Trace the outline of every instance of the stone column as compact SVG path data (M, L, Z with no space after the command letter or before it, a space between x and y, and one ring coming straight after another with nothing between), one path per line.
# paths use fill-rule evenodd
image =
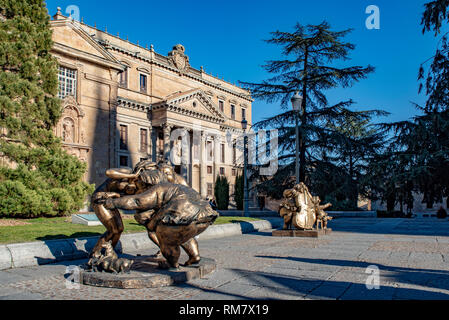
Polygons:
M205 199L207 196L207 188L206 181L207 165L206 161L207 157L206 146L206 136L204 132L205 131L201 132L201 136L199 149L200 155L200 191L201 197Z
M152 132L153 128L151 124L148 127L148 132L149 138L147 135L147 147L146 154L147 158L149 158L153 159L153 142L152 137L153 139L153 134ZM149 152L151 152L151 156L150 157ZM148 151L149 150L151 151Z
M169 159L170 151L170 137L171 131L173 126L167 123L163 124L163 130L164 148L164 160L168 160Z
M152 127L151 128L151 134L150 138L151 142L151 157L153 162L157 162L158 152L157 148L157 144L158 132L156 128Z
M214 136L213 147L213 182L214 188L216 182L217 176L219 173L219 140L220 142L218 135L216 135Z
M181 138L183 139L187 139L188 142L190 146L190 150L186 151L189 153L187 155L182 152L181 163L181 174L186 180L191 187L191 181L189 175L189 164L184 162L186 161L190 162L191 152L191 147L190 134L188 129L185 130L187 131L183 133L187 136ZM181 140L181 144L182 142L184 140Z

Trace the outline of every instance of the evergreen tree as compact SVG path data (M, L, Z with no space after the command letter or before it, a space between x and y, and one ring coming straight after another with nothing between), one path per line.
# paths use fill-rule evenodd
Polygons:
M334 191L328 189L327 192L321 192L323 196L337 193L341 196L336 198L347 202L346 206L353 210L357 209L359 196L369 197L370 192L368 176L366 174L371 161L383 148L385 140L384 133L375 126L370 124L371 118L361 113L347 116L344 120L338 119L335 124L331 124L332 133L329 137L329 141L321 146L327 151L326 162L334 164L335 169L330 171L334 177L330 177L324 181L334 180L336 178L339 180L335 187Z
M0 166L0 216L8 216L31 217L64 215L78 210L82 205L87 195L92 189L88 184L81 182L86 166L77 159L62 150L60 141L51 130L57 123L61 114L60 101L58 97L57 61L49 54L52 46L51 32L47 10L42 0L0 0L0 67L0 126L1 130L0 145L0 152L2 159Z
M243 210L244 190L244 184L243 175L237 175L235 179L235 185L234 200L236 204L237 210Z
M293 32L275 31L267 42L282 46L285 59L267 62L263 69L276 75L260 83L241 82L252 91L252 96L271 103L280 101L281 108L287 111L254 124L254 128L275 128L279 130L279 162L281 166L275 176L270 178L256 177L262 182L258 189L276 198L280 197L284 189L294 184L295 152L296 144L295 119L298 115L294 110L288 110L291 96L297 91L301 92L303 97L301 111L299 115L300 131L300 144L299 161L300 167L299 180L309 185L313 191L320 190L320 183L327 183L329 176L338 179L343 172L349 177L357 178L357 166L361 163L354 162L351 168L344 168L342 163L338 164L335 157L344 158L351 163L352 150L369 149L367 144L381 137L370 131L370 137L352 137L343 133L340 127L353 121L366 124L374 115L383 115L387 113L377 110L353 112L348 108L353 104L352 100L342 101L334 105L329 105L325 94L326 90L338 87L349 87L375 70L372 66L363 67L359 66L341 67L335 66L335 62L348 60L349 53L355 46L342 40L351 30L332 31L327 21L320 24L304 26L297 24ZM349 189L342 198L350 198L353 204L355 195L359 188ZM336 184L345 183L341 179ZM320 194L323 200L325 195Z
M387 201L387 210L392 210L396 204L407 205L409 212L413 206L413 191L423 194L422 202L426 204L428 208L432 208L435 202L442 202L443 198L449 195L449 137L449 43L446 32L440 39L435 54L420 66L418 76L420 82L419 91L428 97L425 106L414 105L421 113L409 120L384 125L385 129L390 130L393 134L388 148L372 164L372 176L380 177L379 173L384 171L383 178L373 188L382 200ZM433 31L437 37L441 32L445 23L449 21L448 0L437 0L427 3L422 17L423 33ZM432 61L426 73L426 63Z
M227 210L229 205L229 184L227 179L226 176L223 176L219 175L216 180L214 192L216 202L218 210Z

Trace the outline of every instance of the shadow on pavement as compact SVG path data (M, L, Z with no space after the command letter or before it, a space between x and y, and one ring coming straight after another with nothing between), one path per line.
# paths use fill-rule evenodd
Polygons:
M283 259L291 261L296 261L302 263L306 263L326 265L357 268L365 269L372 265L376 265L380 271L380 275L383 279L387 279L391 281L425 286L440 289L449 290L449 271L429 269L389 266L376 263L360 261L341 260L333 259L319 259L295 257L260 256L255 257L274 259L278 260ZM449 295L441 294L448 298L449 300ZM432 292L423 291L429 294L432 294Z
M424 219L392 218L340 218L330 221L328 226L334 231L359 233L374 234L406 235L415 236L449 236L449 221L434 218Z
M56 234L58 235L48 235L40 237L38 237L35 239L41 241L54 240L62 240L73 239L89 237L101 236L102 232L91 232L85 231L87 232L77 232L70 235Z
M207 289L191 284L183 284L181 287L201 289L205 295L201 294L201 298L208 299L227 299L231 298L242 299L258 299L279 300L299 298L307 296L313 299L331 299L354 300L381 300L404 299L408 300L412 299L421 300L449 300L449 295L442 293L410 288L399 288L388 285L381 285L379 289L368 289L365 284L339 281L327 281L307 278L282 275L274 273L258 272L247 272L249 270L229 269L236 273L243 275L238 281L239 284L244 284L248 287L242 293L238 293L218 288L212 289Z

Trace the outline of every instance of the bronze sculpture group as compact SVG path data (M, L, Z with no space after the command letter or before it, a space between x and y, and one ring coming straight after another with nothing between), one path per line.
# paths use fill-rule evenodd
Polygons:
M190 188L184 178L176 173L171 165L163 162L156 163L145 160L138 163L134 170L124 168L107 170L106 174L108 178L94 193L91 200L92 206L97 216L107 230L100 238L91 252L88 264L93 270L117 272L127 271L133 262L120 261L114 251L124 229L123 223L119 209L126 210L135 210L135 218L138 223L146 227L149 237L160 249L157 255L162 255L166 259L159 264L161 268L179 268L180 246L186 252L189 258L184 265L186 266L198 263L200 259L197 240L195 238L214 222L218 215L210 206L194 189Z
M320 205L321 199L317 196L312 196L305 184L301 182L293 187L292 189L286 189L283 193L283 198L279 210L279 214L284 220L283 230L287 230L292 228L292 226L299 230L312 230L315 224L318 231L320 225L321 223L321 229L327 229L327 222L332 219L324 210L333 205L329 203L324 205Z
M165 162L155 163L147 159L138 163L134 169L128 168L110 169L106 171L107 180L96 189L91 199L92 206L98 218L106 228L106 232L102 235L90 253L88 267L94 271L103 271L117 273L130 271L134 261L118 257L114 250L124 229L122 218L119 210L135 210L134 219L146 228L149 237L160 249L156 256L166 258L159 263L160 268L179 268L180 247L187 253L188 259L183 266L195 265L201 260L196 237L212 224L218 216L207 201L202 199L198 192L188 186L184 178L176 173L171 165ZM321 229L327 229L327 222L332 219L325 211L331 204L321 205L319 196L312 196L307 187L304 183L299 183L292 188L284 191L279 213L284 220L283 229L287 230L293 227L299 230L311 230L316 226L317 231L321 223Z

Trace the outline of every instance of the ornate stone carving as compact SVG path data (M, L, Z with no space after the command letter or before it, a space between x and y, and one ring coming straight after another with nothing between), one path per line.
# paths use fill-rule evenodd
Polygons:
M74 142L75 130L75 124L74 120L70 117L66 117L63 119L62 128L62 138L63 142L69 143L73 143Z
M173 49L168 55L169 60L170 64L177 68L181 74L183 74L187 72L190 66L188 57L185 53L185 49L183 45L179 44L178 44L173 47Z
M67 152L67 153L76 157L85 162L90 148L86 146L85 134L82 128L82 119L84 118L85 114L82 109L78 107L76 100L73 96L66 96L63 101L63 110L61 119L55 129L55 134L62 139L63 147Z

